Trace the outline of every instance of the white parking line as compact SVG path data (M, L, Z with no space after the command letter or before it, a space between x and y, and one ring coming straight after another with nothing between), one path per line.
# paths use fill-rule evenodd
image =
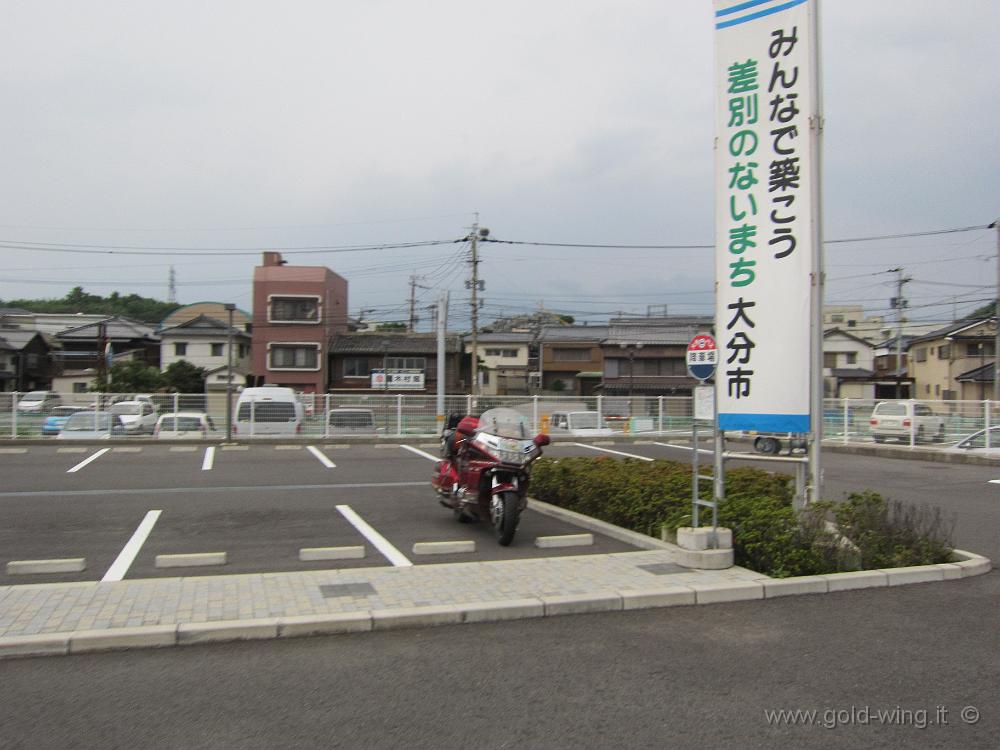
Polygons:
M396 567L409 567L413 565L403 554L366 522L348 505L337 505L337 509L345 518L360 533L384 556Z
M655 441L651 441L651 445L652 444L664 447L679 449L684 450L693 450L691 446L670 444ZM699 453L708 454L714 454L713 450L702 449L698 449Z
M213 446L206 447L206 449L203 461L202 470L205 471L212 470L214 464L214 460L216 448Z
M437 461L441 460L440 458L408 445L400 445L399 447L403 448L429 460L437 462Z
M121 581L124 577L147 538L163 510L151 510L145 516L132 536L101 580L102 582L115 581Z
M82 469L95 460L109 451L110 451L110 448L102 448L84 460L68 470L67 473L74 473Z
M639 455L627 453L623 452L581 443L572 443L570 444L596 451L600 451L612 454L614 454L650 462L651 462L655 459Z
M308 450L327 468L336 468L336 465L320 450L314 446L308 446Z

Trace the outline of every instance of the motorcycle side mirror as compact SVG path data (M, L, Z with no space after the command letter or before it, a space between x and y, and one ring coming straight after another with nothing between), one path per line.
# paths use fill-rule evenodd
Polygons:
M536 447L540 448L549 445L551 441L550 436L546 434L542 433L535 436L533 442Z

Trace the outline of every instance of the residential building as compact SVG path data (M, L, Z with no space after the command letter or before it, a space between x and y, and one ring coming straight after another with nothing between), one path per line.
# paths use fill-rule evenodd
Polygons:
M834 328L824 332L823 352L824 384L824 397L871 399L875 396L874 347L870 342L838 328Z
M874 398L879 399L909 398L912 391L912 380L908 373L907 355L912 336L902 336L889 338L875 345L874 350L875 389Z
M501 332L503 333L479 333L477 337L480 383L479 393L483 395L528 395L531 390L529 375L529 359L533 337L531 333ZM464 352L469 358L469 368L471 369L472 338L470 333L465 336Z
M348 281L326 267L287 265L278 252L264 252L261 266L255 268L253 280L252 373L255 385L271 384L291 387L300 392L321 393L327 390L330 380L328 365L330 340L347 329Z
M346 333L335 336L330 346L331 391L374 394L399 393L436 394L438 378L436 334L378 333ZM463 355L462 336L455 334L447 336L445 341L446 373L445 392L451 394L467 392L468 385L469 359Z
M603 367L603 356L601 343L608 335L609 326L569 325L544 325L538 335L538 369L532 377L543 392L558 395L590 396L595 394L601 382Z
M18 392L51 389L53 373L50 355L55 344L51 340L34 330L19 328L9 324L0 327L0 361L4 361L6 369L0 370L0 389Z
M161 321L160 328L169 328L194 319L200 316L206 316L221 321L228 321L228 311L226 307L226 303L209 301L203 301L180 307ZM238 308L233 310L233 323L234 327L248 333L252 330L252 315Z
M60 313L39 313L18 309L9 308L0 310L0 326L14 325L19 328L36 331L46 336L54 336L68 329L99 322L108 318L108 314Z
M0 392L15 391L16 382L17 348L12 345L0 335Z
M188 318L177 324L161 329L159 333L161 340L161 370L165 372L171 364L182 360L207 371L206 390L225 390L231 380L234 386L244 386L250 371L251 336L244 328L236 325L230 330L227 322L204 314L200 314L193 318ZM228 347L232 340L232 372L229 372L230 353Z
M63 375L66 370L100 369L107 360L122 354L129 354L129 358L141 360L149 366L159 368L160 362L160 338L153 327L119 316L105 317L100 320L65 329L57 334L54 338L62 348L53 352L54 375Z
M715 320L710 316L672 316L659 318L611 318L608 334L601 344L604 364L601 391L604 395L625 396L640 395L689 396L699 382L688 374L686 360L687 346L696 334L711 331Z
M996 319L991 316L977 319L960 321L929 334L912 340L909 349L909 360L915 387L914 398L951 400L958 399L978 400L991 397L993 389L992 370L989 366L993 360L996 331Z
M837 328L857 337L874 343L882 341L897 334L902 326L902 334L910 336L926 335L936 329L938 325L908 321L904 318L901 323L893 316L889 317L878 315L866 316L862 305L823 305L823 330Z

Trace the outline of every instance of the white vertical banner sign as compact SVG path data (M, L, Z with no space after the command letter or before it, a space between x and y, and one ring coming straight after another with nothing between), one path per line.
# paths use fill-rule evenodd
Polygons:
M816 0L715 0L716 104L716 334L720 354L716 379L719 430L810 432L810 299L814 258L814 224L818 217L813 181L818 181L818 148L809 128L818 116L818 84L814 52Z

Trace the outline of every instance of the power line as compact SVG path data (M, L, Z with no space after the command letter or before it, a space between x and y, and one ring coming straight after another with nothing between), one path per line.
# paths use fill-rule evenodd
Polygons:
M169 254L174 255L221 255L226 256L257 255L266 250L302 254L355 252L376 250L416 248L464 242L464 238L455 240L435 240L399 243L385 243L369 245L324 246L279 247L267 246L250 249L246 248L192 248L101 245L90 245L58 243L37 243L22 241L0 240L0 248L52 252L87 254L143 255L150 256Z
M503 240L492 238L487 238L483 241L501 244L538 246L543 247L585 248L604 249L645 249L668 250L713 249L716 245L698 244L658 245L640 244L598 244L508 240ZM973 226L905 233L825 240L823 244L835 244L932 236L989 229L988 225Z

